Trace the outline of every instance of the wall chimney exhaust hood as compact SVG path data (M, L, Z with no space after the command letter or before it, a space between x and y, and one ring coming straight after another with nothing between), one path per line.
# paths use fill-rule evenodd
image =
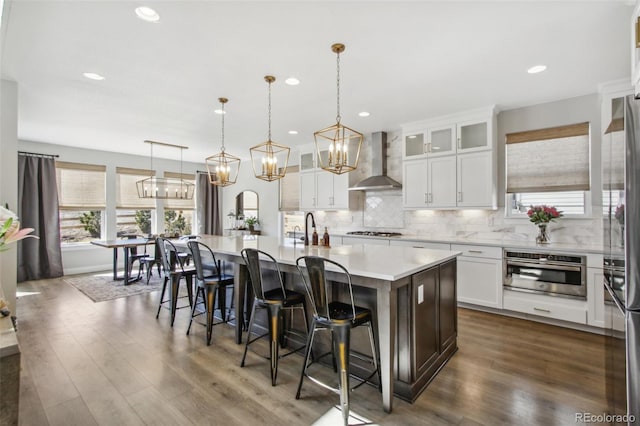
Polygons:
M387 136L386 132L377 132L372 134L371 154L372 160L372 165L371 176L363 180L349 189L354 191L383 190L399 189L403 186L398 182L386 175L387 171Z

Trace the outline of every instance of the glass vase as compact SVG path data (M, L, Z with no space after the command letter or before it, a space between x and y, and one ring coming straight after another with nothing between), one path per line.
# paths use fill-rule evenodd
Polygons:
M539 244L546 244L550 243L550 239L549 234L546 223L541 223L539 224L538 225L538 234L536 238L536 243Z

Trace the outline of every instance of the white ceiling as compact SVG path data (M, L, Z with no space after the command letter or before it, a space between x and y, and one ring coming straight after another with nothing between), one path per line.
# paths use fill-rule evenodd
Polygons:
M329 48L335 41L347 44L341 59L341 122L364 133L398 129L402 123L494 104L502 110L597 92L598 84L630 76L630 21L632 5L622 1L441 2L321 1L257 2L237 1L4 1L8 20L2 52L2 78L19 82L19 139L145 155L149 154L145 139L190 146L183 159L200 162L220 147L220 116L212 112L219 107L217 97L229 97L225 122L227 152L247 158L249 147L267 139L267 85L262 78L269 73L278 78L272 87L272 140L293 146L313 141L313 132L336 122L336 58ZM143 4L153 7L162 17L159 23L149 24L135 17L134 8ZM545 73L530 76L525 70L541 62L549 67ZM107 77L101 82L86 79L81 73L90 71ZM287 86L283 81L291 75L301 79L300 86ZM369 118L357 117L359 111L370 111ZM293 129L300 132L295 137L286 133ZM157 156L176 157L175 151Z

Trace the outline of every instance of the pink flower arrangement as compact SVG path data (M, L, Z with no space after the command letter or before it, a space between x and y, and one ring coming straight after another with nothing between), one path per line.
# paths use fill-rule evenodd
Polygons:
M11 243L13 243L28 237L39 238L34 235L27 235L35 230L32 228L26 228L20 229L20 223L17 219L17 215L11 211L5 208L0 206L0 251L7 250L6 246Z
M530 221L537 225L540 224L545 224L552 221L555 219L562 217L562 212L557 210L554 206L538 205L540 206L530 206L530 208L527 212Z

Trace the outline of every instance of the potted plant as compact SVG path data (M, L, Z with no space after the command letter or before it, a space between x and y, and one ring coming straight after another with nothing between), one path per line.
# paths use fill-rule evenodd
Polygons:
M255 225L257 225L260 223L259 222L258 218L254 216L251 216L245 219L245 222L249 229L249 231L253 232L255 229Z

